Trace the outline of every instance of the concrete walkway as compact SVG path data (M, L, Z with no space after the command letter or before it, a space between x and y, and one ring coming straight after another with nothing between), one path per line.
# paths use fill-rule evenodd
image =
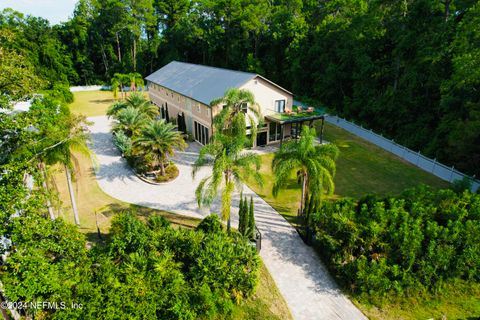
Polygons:
M367 319L364 315L343 295L312 248L305 245L291 225L267 203L245 185L242 193L254 199L257 226L262 233L262 248L260 255L286 301L295 319ZM210 173L210 168L204 168L198 173L198 177L193 181L191 175L191 164L197 159L199 144L191 144L186 151L178 153L174 160L179 168L180 174L174 181L160 185L151 185L140 180L132 172L113 144L110 129L110 123L106 116L88 118L94 123L91 127L93 142L92 149L97 156L99 167L96 180L103 191L113 197L126 202L194 217L204 217L210 212L219 212L219 201L214 202L210 210L199 210L195 200L194 191L199 181ZM238 210L239 194L234 194L232 206L232 225L238 225Z

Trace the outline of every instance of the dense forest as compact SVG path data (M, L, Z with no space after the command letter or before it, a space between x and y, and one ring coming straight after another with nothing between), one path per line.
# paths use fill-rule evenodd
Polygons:
M116 72L138 72L145 76L174 59L184 61L257 72L290 89L297 95L314 99L334 112L363 124L411 148L421 150L431 157L471 174L479 174L480 156L480 2L473 0L444 0L367 1L263 0L80 0L68 22L51 27L45 19L26 16L8 9L0 13L1 46L24 58L26 69L33 68L38 75L48 80L43 86L52 88L56 84L88 84L108 82Z

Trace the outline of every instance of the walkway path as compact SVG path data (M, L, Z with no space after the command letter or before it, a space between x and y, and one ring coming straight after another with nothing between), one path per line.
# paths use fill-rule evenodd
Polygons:
M262 233L262 248L260 255L286 301L295 319L349 319L367 319L364 315L343 295L312 248L305 245L293 227L265 201L245 186L243 191L248 197L253 196L255 204L255 214L257 225ZM199 181L210 173L210 168L202 168L194 182L191 176L191 165L197 157L199 146L192 143L185 152L180 152L174 160L179 168L180 174L174 181L161 185L153 185L143 182L134 175L113 145L110 132L110 123L106 116L88 118L94 123L91 128L93 143L92 149L96 155L100 166L97 175L98 183L103 191L113 197L126 202L195 217L205 217L209 211L198 209L194 196L194 191ZM233 198L232 213L232 225L238 225L237 211L239 196L237 193ZM218 212L219 202L213 204L211 211Z

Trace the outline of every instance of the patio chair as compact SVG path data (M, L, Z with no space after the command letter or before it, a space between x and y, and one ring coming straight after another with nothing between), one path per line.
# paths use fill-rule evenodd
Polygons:
M297 108L297 112L299 113L303 112L303 110L302 106L298 106Z
M307 112L312 113L314 110L314 108L312 107L308 107L307 110Z

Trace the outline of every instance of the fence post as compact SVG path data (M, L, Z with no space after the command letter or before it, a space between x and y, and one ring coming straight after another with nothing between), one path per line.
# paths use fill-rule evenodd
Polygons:
M434 172L436 163L436 158L434 158L433 163L432 169L431 172L432 174Z
M451 173L449 179L450 184L452 181L454 169L454 166L452 166L451 169Z
M391 141L391 148L390 152L393 153L393 150L395 146L395 142L393 138Z
M416 166L418 166L420 157L420 151L418 151L417 156Z
M404 147L403 145L403 151L402 158L405 159L406 149L405 145Z

